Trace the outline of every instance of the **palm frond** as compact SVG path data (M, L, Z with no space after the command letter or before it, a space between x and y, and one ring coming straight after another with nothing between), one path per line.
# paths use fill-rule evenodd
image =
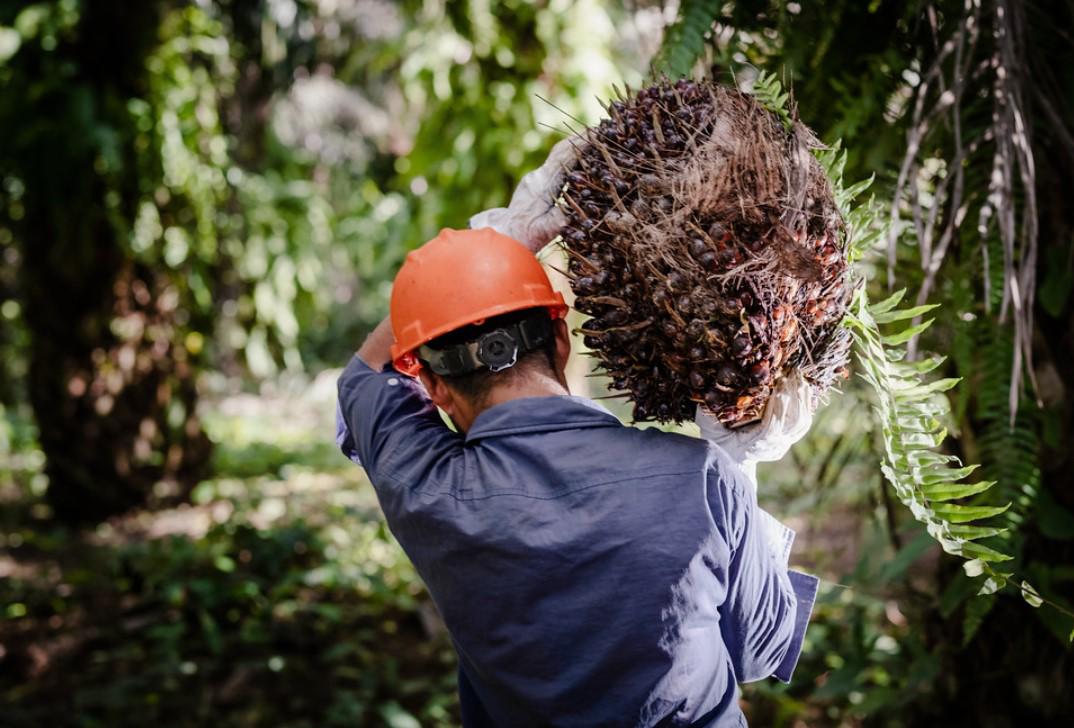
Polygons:
M870 385L875 398L873 410L883 447L881 470L900 501L947 553L965 559L964 569L969 577L984 577L978 593L990 595L1006 585L1012 574L998 570L995 565L1012 559L998 540L1007 528L980 524L1006 512L1010 505L996 506L955 502L984 493L995 485L994 481L969 481L978 466L964 465L957 457L938 451L948 434L942 423L950 417L950 404L944 393L959 384L959 378L927 379L944 360L938 357L916 362L907 359L906 343L927 330L933 321L914 322L937 306L922 302L907 308L898 308L906 293L901 289L880 302L871 303L863 280L859 282L843 324L853 336L860 377ZM838 142L816 154L828 176L846 223L846 250L851 261L857 261L888 236L889 219L874 198L857 201L868 187L869 180L846 187L843 177L846 155ZM758 99L782 119L790 113L786 106L787 96L774 76L762 73L754 87L764 89ZM1019 591L1034 605L1025 586ZM983 608L974 612L975 618L984 618Z
M703 55L708 41L706 37L712 29L713 25L721 10L721 3L710 0L682 0L675 22L667 28L661 48L652 64L654 73L666 75L673 78L689 76L698 59Z
M792 110L790 106L790 93L783 90L782 84L775 75L763 72L753 82L752 95L767 108L774 112L781 120L785 129L790 130L793 125Z
M1034 79L1026 59L1024 4L1005 0L986 3L964 0L961 17L953 17L947 37L939 45L915 89L907 134L906 149L890 204L887 255L888 287L893 288L897 246L903 230L912 231L923 276L916 301L923 304L939 280L950 251L978 244L984 267L985 299L990 313L997 313L999 324L1013 323L1014 338L1007 392L1009 423L1014 428L1026 377L1037 390L1033 363L1032 330L1039 242L1036 165L1028 130L1032 125L1028 100ZM922 170L939 162L944 172L922 183ZM970 184L969 174L975 169L985 174L977 184ZM976 240L959 232L972 226L977 231ZM937 149L949 150L937 158Z

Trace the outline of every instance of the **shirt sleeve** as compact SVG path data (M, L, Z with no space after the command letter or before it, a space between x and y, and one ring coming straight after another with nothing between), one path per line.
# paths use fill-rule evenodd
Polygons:
M805 634L815 601L817 593L819 581L817 577L793 570L788 570L788 577L794 592L797 605L793 630L791 640L784 658L772 676L785 683L790 682L801 653Z
M718 474L718 497L731 550L727 596L721 608L721 632L739 683L745 683L773 676L788 683L797 663L816 593L817 581L814 577L789 571L766 537L761 513L753 490L744 486L742 478L729 463L724 462Z
M364 467L378 492L393 484L403 486L408 490L423 484L436 483L431 472L440 464L451 463L451 454L461 448L462 439L445 425L438 411L418 381L400 374L389 365L383 372L376 372L355 355L338 380L337 423L336 442L345 456Z
M344 455L353 462L358 465L362 465L361 460L353 443L352 435L343 414L340 400L337 397L335 418L336 422L336 444Z

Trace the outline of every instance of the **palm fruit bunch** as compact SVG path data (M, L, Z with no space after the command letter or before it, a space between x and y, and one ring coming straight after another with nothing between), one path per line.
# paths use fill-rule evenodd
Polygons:
M606 119L583 133L577 145L578 155L557 201L569 220L561 232L576 309L592 317L581 327L585 343L617 388L633 401L635 420L681 421L692 418L698 404L730 428L758 420L775 385L792 371L800 371L819 397L846 371L851 336L840 324L852 294L842 219L826 175L811 150L821 146L813 133L796 119L777 116L748 93L710 81L665 80L610 102Z

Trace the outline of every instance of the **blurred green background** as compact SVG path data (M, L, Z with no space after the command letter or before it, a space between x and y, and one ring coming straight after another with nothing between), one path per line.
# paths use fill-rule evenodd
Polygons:
M782 463L761 468L761 503L800 531L793 559L824 579L795 682L750 684L742 697L752 724L782 726L1067 725L1074 714L1074 660L1069 646L1074 602L1074 303L1074 216L1068 198L1074 183L1074 3L1066 2L611 2L607 0L141 0L0 1L0 722L14 726L273 725L457 726L453 653L423 586L383 523L369 483L335 450L333 412L337 371L385 312L392 276L407 250L486 207L505 205L515 184L568 128L597 121L614 86L639 86L652 70L705 72L746 86L764 68L792 86L801 116L826 141L844 140L849 181L873 176L876 200L899 217L891 249L882 246L861 268L879 295L891 285L944 305L919 349L947 354L946 375L965 378L952 395L949 452L984 465L989 502L1014 504L1002 520L1014 565L1052 603L1033 611L1014 592L974 598L975 586L897 504L881 478L867 392L852 379L820 414L813 432ZM581 356L572 366L577 391L605 393Z

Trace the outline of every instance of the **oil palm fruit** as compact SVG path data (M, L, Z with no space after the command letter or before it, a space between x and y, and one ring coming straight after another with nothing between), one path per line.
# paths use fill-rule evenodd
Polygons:
M587 131L558 201L569 221L561 231L576 308L591 317L581 328L585 341L616 388L627 391L637 420L678 421L691 418L698 403L730 427L743 425L758 419L774 386L793 369L802 373L820 397L846 371L850 338L841 323L852 294L841 218L829 182L811 150L820 144L810 130L796 120L788 126L747 93L711 81L662 81L609 103L607 118Z

